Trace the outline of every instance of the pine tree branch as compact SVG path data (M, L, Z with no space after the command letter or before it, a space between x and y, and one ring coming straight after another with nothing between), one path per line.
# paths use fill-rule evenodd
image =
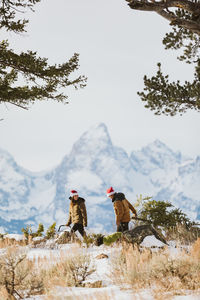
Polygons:
M128 4L130 7L131 8L137 10L149 11L153 11L157 12L157 11L172 7L179 8L181 8L188 11L189 12L197 14L200 14L200 3L187 0L180 0L182 1L172 0L153 1L137 0L125 0L130 3Z
M153 11L157 13L163 17L171 22L170 25L176 25L183 28L191 31L199 35L200 35L200 2L196 2L185 0L180 1L172 0L152 1L148 1L140 0L142 1L134 0L125 0L129 2L129 4L130 8L136 10L149 11ZM174 12L167 10L170 8L180 8L190 13L195 17L194 20L190 20L183 18L178 18L177 15L176 16Z
M199 35L200 35L200 24L196 22L189 20L188 20L181 18L177 18L174 13L167 12L164 10L160 10L162 11L157 11L157 13L166 19L172 22L169 24L173 26L175 25L179 26L183 28L191 31Z
M28 110L28 108L23 106L10 101L9 103L16 106L26 110ZM2 120L4 119L0 119L0 121Z

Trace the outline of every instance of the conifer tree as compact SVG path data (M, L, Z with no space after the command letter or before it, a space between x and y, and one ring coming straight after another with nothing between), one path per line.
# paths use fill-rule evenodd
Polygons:
M22 108L28 109L29 105L38 100L43 100L52 99L66 104L68 96L60 90L69 86L73 86L76 88L83 88L86 84L86 80L85 76L80 76L71 78L71 74L79 68L79 54L75 53L68 61L61 64L50 65L47 58L42 58L38 56L37 52L30 50L25 52L17 53L9 47L9 43L7 39L0 41L0 103L10 103L18 106ZM20 18L22 14L26 12L28 8L33 11L34 7L40 0L2 0L0 3L0 29L3 29L17 33L22 33L26 31L26 26L29 20ZM24 85L19 84L19 79L23 78Z
M56 222L55 222L47 229L46 234L46 238L49 239L54 238L54 237L56 233Z
M191 82L186 80L184 83L180 83L180 80L170 82L169 75L162 74L161 63L158 63L158 70L156 75L151 78L144 76L144 90L138 94L145 103L145 107L155 112L156 115L164 114L173 116L178 113L182 114L190 109L200 111L200 31L200 0L183 0L179 1L175 0L126 0L131 9L149 12L154 12L169 21L172 28L171 32L166 34L162 41L166 49L182 50L182 55L178 56L178 59L186 63L194 65L194 78Z

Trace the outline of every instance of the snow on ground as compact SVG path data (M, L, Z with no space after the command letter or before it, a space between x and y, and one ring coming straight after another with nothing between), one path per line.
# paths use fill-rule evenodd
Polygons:
M104 299L121 300L153 300L154 298L151 291L146 289L136 292L132 290L127 286L121 287L114 285L111 276L111 261L113 256L122 248L118 247L109 247L102 245L100 247L94 246L87 248L79 248L75 245L71 244L67 244L62 246L61 244L60 249L53 250L45 249L31 249L28 254L28 257L32 259L35 258L36 262L39 257L55 258L59 259L64 253L66 256L76 254L78 250L82 253L86 253L90 255L95 266L96 271L88 277L87 282L91 282L102 281L102 288L66 287L57 287L52 291L52 295L56 295L56 297L61 297L60 300L69 299L66 297L73 297L74 300L79 296L85 299L93 297L94 300L96 299L96 297ZM164 245L163 243L157 240L153 235L144 239L143 246L152 247L160 247ZM195 300L200 299L200 294L196 295L186 291L186 295L182 296L174 296L171 300ZM169 248L172 255L178 254L179 249L174 247L176 246L172 244ZM99 259L95 258L101 253L108 255L108 258ZM39 296L28 299L31 300L44 300L44 296Z
M51 295L55 296L56 295L56 299L62 300L72 299L76 300L76 297L80 297L80 295L83 300L90 299L100 299L105 300L103 299L116 300L152 300L154 299L149 291L146 290L139 293L135 293L129 290L123 290L118 287L114 286L108 286L110 287L96 288L79 288L81 287L74 288L76 287L68 288L62 288L58 287L57 289L53 290L53 294ZM26 300L44 300L45 296L36 296L34 297L29 298Z
M97 288L67 287L65 288L61 287L57 287L51 292L58 297L62 297L59 299L64 299L68 297L74 297L80 296L84 298L82 299L87 299L87 297L100 297L103 299L109 297L113 300L125 300L140 299L149 300L153 299L149 291L143 291L139 294L135 294L134 292L129 289L123 289L113 284L111 277L111 260L113 255L116 255L116 252L120 251L121 247L109 247L102 245L99 247L95 246L88 248L77 248L77 246L72 244L68 244L66 245L62 245L59 250L39 249L31 249L28 254L29 259L33 259L44 258L59 259L60 255L63 256L63 252L67 256L76 253L77 255L77 250L82 253L86 253L90 255L92 259L92 263L95 267L95 272L89 276L86 282L91 282L102 281L102 288ZM30 297L29 300L43 300L45 296ZM108 255L108 258L99 259L95 258L102 253Z
M162 247L167 246L164 243L159 240L154 237L156 236L151 235L153 236L147 236L140 245L144 247Z
M11 239L15 239L13 240L19 241L24 240L24 235L20 234L7 234L6 233L5 238Z
M46 258L48 261L48 265L66 257L80 253L88 254L91 256L92 262L96 271L89 276L86 282L92 283L98 281L102 281L102 288L74 287L55 287L51 292L53 297L56 296L55 299L64 300L70 298L75 300L76 298L81 296L82 299L94 299L131 300L153 300L154 298L151 290L144 289L136 292L126 285L127 286L120 287L113 284L113 274L111 274L112 258L121 250L121 246L108 247L102 244L100 247L94 246L88 248L86 247L81 247L76 244L66 244L62 245L58 245L58 249L36 248L28 248L27 246L28 251L27 255L29 259L33 260L37 263L40 258ZM150 236L145 238L141 245L144 247L161 247L166 245L159 241L154 236ZM186 295L182 296L174 296L171 300L196 300L200 299L200 294L191 294L191 291L184 291ZM178 255L180 248L177 248L176 245L171 242L169 248L170 253L173 256ZM30 300L45 300L45 295L35 296L28 299ZM22 235L9 235L9 237L21 240ZM104 254L108 256L108 258L96 259L99 254Z
M200 294L195 295L189 294L187 295L179 296L175 296L174 295L173 300L199 300L200 298Z

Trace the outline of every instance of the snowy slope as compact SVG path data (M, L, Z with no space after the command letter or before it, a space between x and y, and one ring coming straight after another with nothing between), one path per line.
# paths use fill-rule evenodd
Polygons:
M38 173L32 173L18 166L10 154L0 148L0 227L9 232L20 232L21 227L30 224L37 224L41 222L48 226L55 221L60 224L66 224L69 202L68 197L71 189L78 189L82 197L86 198L86 203L88 210L89 227L99 231L106 230L111 232L114 228L114 218L112 205L105 195L106 188L112 185L117 191L123 191L129 200L134 202L138 194L153 196L157 199L170 201L188 213L195 219L200 217L199 185L200 181L200 157L193 159L183 157L180 153L174 152L161 142L157 140L139 151L135 151L129 156L124 149L117 147L113 144L105 124L101 123L91 128L81 136L79 140L74 144L70 153L64 157L60 164L54 170Z

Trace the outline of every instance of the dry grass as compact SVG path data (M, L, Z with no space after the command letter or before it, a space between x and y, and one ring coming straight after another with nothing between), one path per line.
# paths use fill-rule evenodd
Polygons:
M3 249L1 248L6 248L12 246L26 246L27 244L25 240L16 241L15 239L12 239L4 237L5 238L1 238L0 241L0 248Z
M192 247L191 254L194 258L200 261L200 238L198 238L198 240L194 243Z
M14 298L8 294L8 293L5 287L0 287L0 299L5 300L14 300Z
M46 292L52 289L52 287L59 286L64 287L69 286L67 287L78 286L83 286L83 282L87 279L89 275L93 273L95 270L89 255L85 254L85 252L81 250L80 246L78 244L74 244L69 250L64 250L59 252L59 256L50 255L50 257L45 257L34 260L34 264L40 269L40 277L43 278L43 281Z
M124 248L120 254L113 259L113 280L121 285L128 284L133 287L134 290L138 290L142 288L150 288L156 291L156 295L161 295L161 291L164 293L180 293L181 290L190 290L197 291L200 287L200 253L200 242L199 240L193 245L191 253L187 253L183 250L173 259L167 249L162 250L158 252L152 252L149 250L143 250L141 253L138 248L128 247Z
M45 270L41 273L42 278L43 276L45 287L48 289L52 287L52 285L66 286L70 287L74 286L79 287L77 286L82 286L83 283L88 277L91 274L95 271L94 267L92 266L90 256L83 253L80 253L75 255L66 257L63 259L55 263L52 267Z
M170 228L166 230L166 238L168 241L173 240L182 244L186 244L189 245L195 242L200 236L200 228L193 226L192 227L188 229L185 225L181 224L178 224L174 227Z
M75 286L75 287L84 286L84 282L95 270L93 265L92 265L90 256L85 254L84 252L80 252L80 248L75 247L70 249L70 253L62 250L59 257L53 256L49 258L41 258L38 260L31 261L27 259L25 249L11 246L7 248L6 252L0 257L0 299L18 299L18 297L24 298L30 295L42 294L43 292L47 292L56 286L70 287Z
M103 290L95 294L78 296L74 294L62 295L58 287L86 287L84 281L95 271L90 256L86 255L86 251L81 251L80 245L74 245L68 250L63 250L59 252L59 257L57 254L31 261L25 257L25 248L21 247L7 247L7 251L0 259L0 299L10 300L17 299L17 293L12 296L12 272L15 271L15 284L14 289L23 296L46 293L45 300L63 300L67 299L80 300L85 299L98 300L102 299L109 300L114 298L110 294L106 294ZM132 287L134 291L139 291L144 288L151 289L153 295L156 300L170 299L175 294L183 294L186 289L194 292L200 290L200 238L192 245L190 253L180 249L178 255L172 257L167 248L161 250L157 252L153 252L147 249L141 250L126 244L122 244L122 249L117 249L112 260L113 278L113 283L123 286L127 284Z

